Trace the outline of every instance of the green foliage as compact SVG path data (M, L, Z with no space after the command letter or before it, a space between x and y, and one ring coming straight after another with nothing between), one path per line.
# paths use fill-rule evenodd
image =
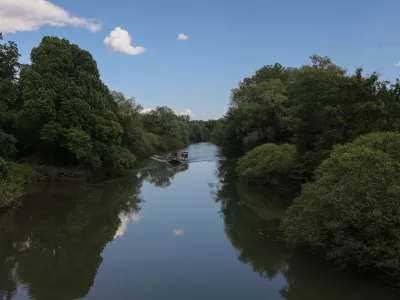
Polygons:
M288 242L297 245L302 245L322 251L329 258L341 264L354 264L363 268L376 268L395 275L400 275L400 254L399 250L400 230L400 153L400 134L391 132L370 134L359 138L352 143L335 147L329 158L320 165L316 172L315 182L304 185L301 195L288 210L283 221L282 227Z
M236 170L240 179L244 181L256 183L279 183L283 180L289 177L297 165L298 161L297 152L295 146L287 144L279 145L268 143L257 147L245 154L246 155L239 159Z
M141 182L132 177L125 181L117 180L107 184L68 183L55 185L39 184L30 187L22 206L15 213L11 211L3 212L0 219L0 260L2 264L0 271L0 299L6 299L9 294L11 299L16 293L17 286L23 284L33 299L77 299L85 297L93 284L99 267L103 259L102 253L106 245L116 238L121 227L121 221L129 219L140 211L140 190Z
M362 77L362 69L357 69L354 75L348 76L344 70L331 63L327 63L324 67L313 65L300 68L295 80L289 90L294 103L291 109L295 123L295 134L294 141L303 159L304 168L307 174L311 173L329 154L334 145L350 142L360 135L380 130L382 121L384 117L385 104L379 96L378 91L379 84L377 73L367 77Z
M14 157L17 151L16 146L17 141L15 137L11 135L6 133L2 130L0 128L0 156L7 157L5 158L10 158Z
M190 142L198 142L205 141L210 139L210 128L212 128L212 123L203 121L190 121L187 116L180 116L176 114L169 107L159 107L149 112L143 114L141 105L137 104L134 98L127 99L122 93L113 91L112 95L117 108L116 111L117 117L123 129L122 140L123 145L133 153L138 156L143 157L148 156L157 152L164 152L173 149L179 149L185 147Z
M190 125L189 136L190 141L195 142L201 142L210 140L210 129L207 127L206 122L202 121L191 121Z
M20 66L18 60L20 55L17 46L14 42L11 41L0 45L0 156L7 158L13 158L17 151L16 146L17 140L12 134L12 125L15 114L14 111L17 100L17 86L16 81ZM2 36L0 32L0 41L2 40Z
M361 67L351 75L344 69L336 65L328 58L314 55L311 59L311 64L295 68L285 68L278 64L266 66L257 71L252 77L244 79L232 93L230 107L227 113L220 122L212 136L222 148L222 153L236 160L255 147L267 143L282 144L287 143L294 144L299 152L301 171L309 180L317 166L328 157L334 145L347 143L352 141L361 135L373 132L400 130L400 82L392 85L385 81L379 81L379 74L363 75Z
M14 208L18 206L19 204L19 199L23 194L23 188L21 184L8 181L4 180L0 180L0 209L5 208Z
M131 167L135 159L132 154L128 155L122 144L123 128L117 119L115 103L110 93L101 80L96 63L88 52L81 49L76 45L70 44L68 40L51 37L45 37L37 48L33 49L31 55L31 65L25 66L21 72L20 84L21 88L22 107L18 114L16 125L23 155L37 154L43 159L52 159L61 163L84 164L93 168L103 167L120 169Z
M36 172L34 168L28 165L19 164L15 163L11 163L8 172L8 179L16 183L29 183L34 181L35 180Z
M290 117L287 109L288 103L288 99L286 95L286 90L282 82L279 78L269 78L257 84L252 80L245 80L241 83L239 88L232 91L231 102L231 106L228 111L225 118L225 137L226 143L223 143L229 155L229 151L234 156L240 156L257 146L267 143L275 143L279 144L288 142L292 134Z
M189 143L189 118L185 116L179 116L174 113L169 107L164 106L162 107L157 107L149 112L143 115L143 122L145 130L149 132L153 133L159 137L159 146L161 151L166 151L172 149L181 148Z
M9 167L9 163L0 156L0 180L6 179L8 175Z
M11 208L15 207L19 205L19 199L23 194L23 188L22 183L14 178L13 175L12 165L6 161L0 156L0 209L5 208Z
M18 61L20 55L14 42L0 44L0 155L6 158L23 157L32 157L43 164L70 165L82 165L94 169L102 168L111 171L121 171L132 167L136 156L144 157L156 153L184 147L190 142L208 141L215 122L191 121L189 117L175 114L173 110L167 107L158 107L146 114L142 114L142 106L136 103L134 98L127 99L122 93L109 91L101 80L97 65L90 53L64 39L53 37L44 37L39 46L31 50L31 64L21 66Z

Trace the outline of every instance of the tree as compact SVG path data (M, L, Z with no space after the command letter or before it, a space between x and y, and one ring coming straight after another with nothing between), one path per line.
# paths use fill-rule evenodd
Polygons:
M189 143L189 119L184 116L180 116L176 115L172 109L163 105L162 107L158 107L143 115L143 122L145 130L154 134L157 136L159 141L158 146L159 150L164 151L172 149L178 149L183 147Z
M286 96L286 91L282 81L278 78L262 82L258 84L249 83L242 83L239 89L232 90L231 101L231 106L228 111L225 120L225 142L226 153L229 156L240 156L257 146L267 143L274 143L281 144L289 141L292 134L291 127L291 120L287 110L288 100Z
M19 61L18 60L20 55L17 46L14 42L11 41L0 45L0 155L6 158L11 158L17 153L16 146L17 141L13 135L13 131L12 125L14 121L15 111L17 104L17 78L20 67ZM0 34L0 42L3 38L1 32Z
M109 90L101 81L97 66L90 53L81 49L67 40L54 37L45 37L37 48L33 49L31 55L31 65L24 67L21 72L22 108L18 115L17 123L23 154L37 154L42 158L52 158L57 161L76 164L82 163L92 168L102 167L120 169L131 168L135 157L122 146L123 129L117 117L117 107Z
M287 144L280 145L270 144L268 143L257 147L247 153L241 158L238 161L236 170L240 179L243 181L261 184L274 183L274 184L281 183L289 178L294 171L298 163L297 152L295 146Z
M292 103L291 112L294 122L294 141L302 158L303 169L309 177L317 166L328 156L334 145L353 141L357 136L379 130L383 114L384 104L378 96L377 89L379 85L377 73L363 78L362 69L357 69L354 75L348 76L346 71L334 64L327 57L312 56L312 66L302 66L297 73L292 83L287 89Z
M131 98L127 99L123 93L114 91L113 90L112 95L114 100L117 106L117 110L116 114L123 129L122 141L123 145L127 147L130 151L136 155L142 157L154 153L155 151L153 144L146 141L146 133L143 126L141 110L143 109L141 105L136 103L135 98Z
M196 120L194 121L190 121L189 126L189 138L191 142L201 142L210 140L210 130L205 121Z
M397 276L400 272L400 249L399 245L400 235L400 134L391 132L375 133L360 137L351 143L335 147L329 158L324 161L316 171L315 182L304 185L300 196L288 210L283 220L282 227L287 241L292 244L305 246L322 251L330 259L334 260L340 264L353 264L365 269L375 268Z

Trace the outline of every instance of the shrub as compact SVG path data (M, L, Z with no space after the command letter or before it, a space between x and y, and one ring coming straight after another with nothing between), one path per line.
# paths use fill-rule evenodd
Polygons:
M324 161L318 168L315 175L315 182L304 185L301 195L287 211L282 223L282 228L287 241L296 245L301 245L322 251L329 258L344 266L348 264L353 264L363 268L376 268L393 275L400 275L400 133L376 133L363 136L351 143L335 147L329 158Z
M257 147L247 153L243 157L239 159L236 170L240 179L244 181L256 183L278 183L289 177L297 164L297 152L295 146L287 144L279 145L268 143Z
M19 199L23 194L23 188L22 184L18 183L16 183L6 180L0 180L0 208L4 208L15 207L19 205Z
M19 199L23 194L23 187L21 182L15 182L10 179L11 168L11 164L4 160L0 155L0 209L2 208L15 207L19 205Z
M16 153L17 152L16 145L17 141L15 137L11 135L7 134L2 130L0 128L0 155L5 157L8 158L13 157Z
M0 156L0 180L7 178L9 167L9 163Z
M35 180L36 172L34 168L28 165L24 165L20 164L12 163L8 171L8 180L17 183L29 183Z

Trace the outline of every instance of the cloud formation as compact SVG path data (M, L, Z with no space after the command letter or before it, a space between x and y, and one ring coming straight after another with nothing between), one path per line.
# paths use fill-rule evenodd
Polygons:
M189 38L189 36L188 36L183 33L179 33L178 37L176 38L179 40L188 40Z
M112 30L109 36L108 36L104 39L104 43L108 49L112 51L125 53L131 55L138 55L144 53L146 50L146 48L139 46L135 47L131 45L132 38L129 34L128 31L121 29L120 27L116 27L113 31Z
M119 216L121 223L119 227L114 235L114 238L118 238L123 236L126 232L128 228L129 223L139 223L142 218L143 217L139 215L133 212L134 213L120 213Z
M393 66L398 67L400 67L400 61L396 62Z
M176 114L181 115L187 115L192 119L195 115L195 113L188 108L187 110L186 108L186 110L182 112L179 112Z
M219 113L215 111L211 111L213 112L204 112L200 114L202 120L215 120L221 118L223 114Z
M183 230L179 229L174 229L173 232L174 237L175 236L179 236L183 234L185 232Z
M154 110L154 108L143 108L140 112L140 113L145 114L150 112Z
M15 33L19 31L36 31L42 26L46 25L53 26L62 27L66 26L81 27L85 28L93 32L100 30L102 28L99 24L89 21L88 19L72 16L64 9L46 0L0 0L0 31L4 33Z

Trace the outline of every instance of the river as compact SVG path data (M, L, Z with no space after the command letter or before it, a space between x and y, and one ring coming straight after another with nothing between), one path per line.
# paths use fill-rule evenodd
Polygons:
M390 285L368 279L361 275L335 271L325 262L309 255L292 252L274 238L274 229L293 195L289 190L261 190L244 186L226 172L226 163L217 157L217 149L214 145L203 143L188 146L190 164L186 167L167 168L165 164L154 161L147 162L129 178L97 183L47 183L30 185L22 206L16 212L5 212L0 217L0 299L30 299L49 300L90 299L130 299L147 300L154 299L195 300L227 299L346 300L399 299L399 294Z

